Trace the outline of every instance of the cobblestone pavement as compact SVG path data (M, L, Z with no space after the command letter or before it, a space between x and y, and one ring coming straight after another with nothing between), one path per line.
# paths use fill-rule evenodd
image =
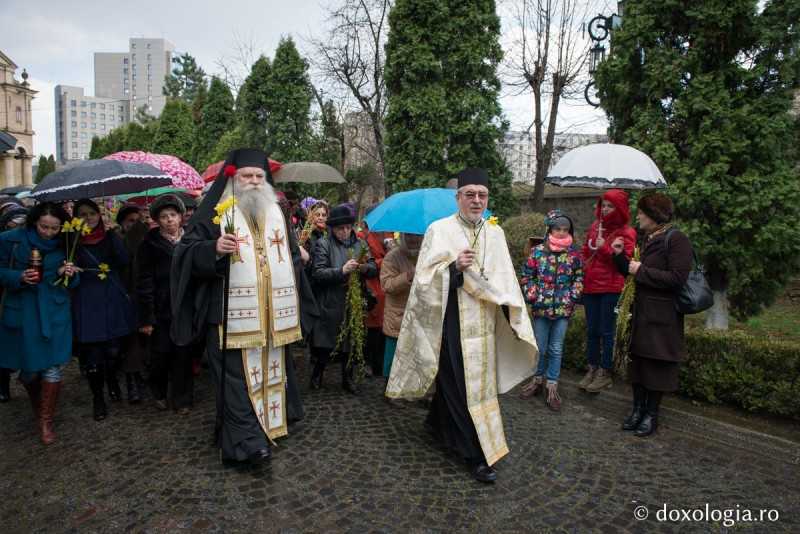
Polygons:
M491 486L472 481L463 465L440 449L423 430L424 410L414 406L399 409L381 401L381 380L367 380L362 397L351 397L338 388L338 368L329 370L325 389L308 393L303 379L307 418L274 448L271 466L223 466L210 442L213 423L213 393L206 374L196 384L196 409L187 417L157 411L151 401L138 406L114 403L107 421L92 421L90 395L74 361L69 367L56 421L58 443L46 448L38 443L24 391L14 383L12 403L0 405L0 532L351 532L621 532L726 531L721 521L702 521L706 502L711 510L733 509L743 519L745 510L772 509L780 513L777 522L738 522L748 532L800 532L800 469L795 458L783 458L716 443L666 426L655 439L638 439L617 430L622 413L603 412L576 393L567 393L562 414L551 414L540 401L523 401L510 394L500 397L511 454L498 464L499 481ZM701 521L659 522L657 517L665 505L680 519L680 508L692 510L690 518ZM633 518L636 506L646 506L650 516L642 522Z

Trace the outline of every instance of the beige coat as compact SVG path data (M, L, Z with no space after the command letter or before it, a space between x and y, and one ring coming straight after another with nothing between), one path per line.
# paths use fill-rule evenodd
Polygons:
M411 287L411 283L407 274L415 269L415 264L403 248L397 247L392 250L384 257L380 277L381 286L385 294L385 302L383 322L383 334L395 338L399 337L401 323L408 299Z

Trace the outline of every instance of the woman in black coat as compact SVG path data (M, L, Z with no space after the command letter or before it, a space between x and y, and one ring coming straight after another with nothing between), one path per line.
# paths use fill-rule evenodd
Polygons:
M188 415L193 403L193 379L191 353L187 347L175 345L170 336L170 328L172 320L170 293L170 277L173 251L183 234L182 219L185 209L182 200L173 194L159 196L150 207L150 216L158 225L147 233L137 252L137 291L139 332L150 337L151 365L150 379L158 408L163 410L167 408L167 392L171 390L171 406L181 415Z
M113 402L121 399L121 393L116 375L120 360L121 340L135 329L131 299L124 287L120 274L129 263L129 255L121 239L115 232L106 230L98 205L90 199L81 199L74 204L73 213L86 222L92 233L81 237L74 261L82 270L81 281L72 296L73 322L74 336L79 345L78 349L87 366L87 377L93 396L93 414L95 420L100 421L108 415L104 397L104 380L108 386L109 396Z
M623 244L620 237L612 243L617 267L624 275L633 274L635 282L635 297L632 308L629 374L633 388L633 408L622 427L640 437L651 435L656 430L659 407L664 392L672 392L678 390L679 362L685 358L684 331L684 317L676 310L676 297L686 282L691 269L693 256L691 244L687 236L671 226L674 208L671 198L659 192L642 197L639 201L637 218L640 228L645 235L640 247L641 261L627 260L622 252Z
M328 221L330 231L327 237L321 237L316 241L312 256L312 279L314 286L314 292L320 312L320 319L314 327L311 337L311 346L316 360L311 379L311 389L319 389L322 385L323 373L333 350L336 346L336 339L344 322L346 307L346 297L349 274L358 268L363 278L373 278L378 276L378 269L372 257L360 265L357 260L363 249L368 250L365 243L359 241L353 229L354 218L347 206L341 205L332 209ZM352 379L353 367L347 365L350 348L349 339L339 348L342 372L342 387L350 393L359 394Z

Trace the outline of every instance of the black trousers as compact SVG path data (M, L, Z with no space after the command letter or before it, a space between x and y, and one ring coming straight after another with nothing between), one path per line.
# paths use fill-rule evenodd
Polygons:
M312 354L316 360L315 362L312 376L317 377L321 376L324 372L329 362L332 358L332 349L312 347ZM348 365L349 353L342 353L337 354L335 357L340 359L341 368L342 382L344 384L348 378L353 378L353 367Z
M371 368L373 376L383 376L383 363L385 347L385 336L380 328L368 328L365 343L365 348L366 358Z
M165 400L170 391L173 409L187 408L193 405L193 379L191 354L187 347L173 346L171 351L167 352L151 350L151 368L150 379L156 400Z
M95 368L101 370L106 370L111 373L115 373L120 363L121 351L121 339L113 339L109 341L85 343L80 343L79 349L79 353L84 361L87 368Z

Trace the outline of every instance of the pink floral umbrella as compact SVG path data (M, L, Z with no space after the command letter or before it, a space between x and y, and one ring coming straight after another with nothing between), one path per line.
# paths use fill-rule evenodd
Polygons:
M140 151L123 151L106 156L104 159L144 163L154 166L172 177L172 182L174 186L188 190L197 190L202 189L205 184L202 178L195 169L175 156L151 153Z

